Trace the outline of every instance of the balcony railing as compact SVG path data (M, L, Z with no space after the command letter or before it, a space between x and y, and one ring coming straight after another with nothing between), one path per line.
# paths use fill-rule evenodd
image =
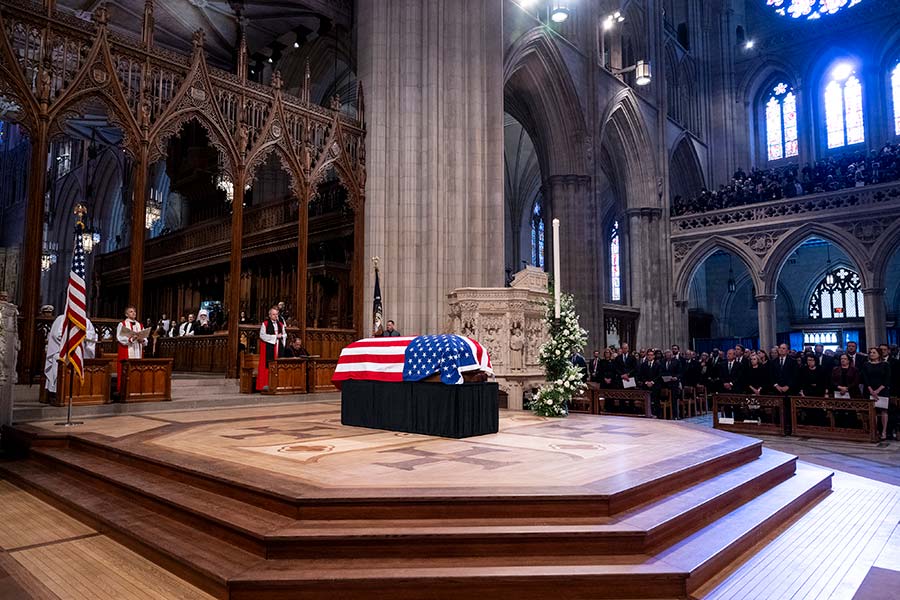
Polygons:
M691 237L701 234L705 235L712 231L731 229L746 226L767 226L784 222L795 222L798 216L826 215L831 216L844 216L849 213L855 216L867 212L883 212L887 207L900 208L900 181L828 192L731 208L719 209L702 213L672 217L672 238Z

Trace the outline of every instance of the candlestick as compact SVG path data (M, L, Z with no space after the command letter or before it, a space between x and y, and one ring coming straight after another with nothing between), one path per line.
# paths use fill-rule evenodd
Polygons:
M559 239L559 228L560 224L559 219L554 218L552 222L553 232L553 236L554 286L555 318L558 320L560 318L561 304L561 281L560 262Z

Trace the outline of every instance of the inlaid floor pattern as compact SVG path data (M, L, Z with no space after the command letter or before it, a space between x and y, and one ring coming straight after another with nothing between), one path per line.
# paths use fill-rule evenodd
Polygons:
M760 554L760 545L809 510L818 510L831 487L831 471L797 462L793 456L765 449L757 440L696 426L629 418L574 416L562 421L503 412L499 434L458 441L340 426L336 401L218 411L208 410L98 419L67 435L43 424L19 427L17 436L31 451L26 459L0 465L5 477L73 515L93 531L99 531L214 596L225 598L423 598L468 597L486 593L501 598L677 598L700 592L717 597L724 573ZM73 543L103 557L104 545L73 530ZM860 505L896 506L897 498L882 491ZM60 556L16 559L31 570Z

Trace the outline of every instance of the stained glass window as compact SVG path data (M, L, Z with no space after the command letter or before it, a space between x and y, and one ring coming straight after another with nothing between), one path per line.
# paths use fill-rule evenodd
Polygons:
M892 96L893 102L895 135L900 135L900 62L892 69L891 82Z
M619 302L622 300L621 279L621 274L619 225L617 220L614 221L610 230L609 243L610 269L610 297L612 302Z
M827 148L835 148L863 142L865 138L864 131L862 89L859 79L854 75L849 75L845 80L833 79L826 85L824 94L827 140Z
M776 85L768 95L765 107L767 152L767 156L769 161L792 157L798 155L796 98L792 89L786 83L782 82Z
M803 18L813 20L836 13L842 9L851 7L858 4L863 0L766 0L767 5L774 8L776 13L784 16L788 16L795 19L799 19Z
M544 269L545 229L543 210L540 201L534 203L532 214L531 241L532 259L532 265Z
M855 272L844 267L840 267L827 273L814 290L810 298L808 312L810 319L839 319L860 318L864 317L864 301L860 276Z

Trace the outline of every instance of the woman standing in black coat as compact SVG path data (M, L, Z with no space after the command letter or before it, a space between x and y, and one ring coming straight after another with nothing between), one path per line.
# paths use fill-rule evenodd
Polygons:
M805 358L805 365L798 371L798 387L802 396L822 397L827 396L827 388L824 370L818 364L814 354L807 354Z
M882 360L880 351L878 347L873 347L868 350L869 361L863 367L864 394L876 402L877 411L882 427L881 440L885 440L887 436L888 414L888 403L880 399L887 399L891 395L889 386L891 378L890 366ZM877 406L883 403L883 407Z

